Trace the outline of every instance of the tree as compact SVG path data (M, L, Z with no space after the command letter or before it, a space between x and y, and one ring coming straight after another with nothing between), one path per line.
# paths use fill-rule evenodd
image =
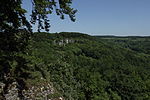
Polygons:
M49 31L49 26L50 28L48 17L49 14L52 14L53 10L54 11L59 15L61 19L64 19L64 14L68 14L72 21L75 21L75 13L78 12L69 6L72 4L72 0L38 0L31 0L32 6L31 23L34 24L37 22L38 22L38 31L42 30L40 29L46 29L44 30ZM27 11L21 7L22 1L23 0L1 0L0 3L0 31L9 31L13 29L17 29L21 27L26 28L30 31L31 31L31 25L27 20L25 16L25 14Z
M33 24L34 25L37 21L38 25L38 31L42 30L40 29L45 29L45 31L49 31L50 25L48 18L48 15L53 13L52 12L54 11L59 15L61 19L64 19L64 14L70 15L69 16L72 21L75 21L75 13L78 12L69 6L72 4L72 0L35 0L31 0L32 6L32 10L31 19L30 23L26 18L25 14L27 11L21 7L22 1L23 0L1 0L0 3L0 32L1 47L0 49L4 51L8 50L16 51L18 50L16 46L18 45L18 37L17 32L18 34L19 29L27 29L25 30L29 32L23 32L27 34L21 34L25 36L26 40L29 40L30 34L32 32L32 28L31 24ZM27 43L27 41L23 41L25 42L21 44ZM20 36L19 37L20 39Z
M0 3L0 73L0 81L4 82L5 83L4 92L7 92L7 88L9 84L10 84L14 81L17 81L19 85L20 84L24 84L23 80L22 79L23 77L19 74L23 72L24 74L23 69L27 69L26 59L18 54L21 53L25 53L25 51L29 41L32 34L32 24L38 23L38 31L42 30L40 29L45 29L45 31L49 31L50 25L48 17L49 13L51 15L54 10L58 16L59 15L61 19L64 19L64 14L69 15L70 19L75 22L75 14L77 10L75 10L71 8L72 0L31 0L32 6L32 10L31 19L30 23L26 18L25 13L27 13L27 11L26 10L22 8L21 3L22 5L22 0L1 0ZM29 73L24 73L27 74Z
M27 12L26 10L22 8L21 3L22 5L22 0L1 0L0 3L0 44L0 53L4 52L9 55L11 54L9 53L21 51L21 52L25 50L28 43L28 41L31 35L32 29L32 28L31 24L35 24L37 21L38 25L38 31L42 30L40 29L46 29L44 30L49 31L50 26L48 18L48 15L53 13L52 12L54 11L59 15L61 19L64 19L64 14L70 15L69 16L72 21L75 21L75 14L77 10L75 10L69 6L72 4L72 0L31 0L32 6L32 10L31 19L30 23L26 18L25 13ZM26 32L20 32L20 29L25 29Z

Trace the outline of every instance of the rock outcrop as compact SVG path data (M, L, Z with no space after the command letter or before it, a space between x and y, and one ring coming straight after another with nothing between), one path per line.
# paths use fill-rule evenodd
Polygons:
M55 45L64 46L67 44L71 43L75 43L75 40L67 38L59 40L54 40L53 42Z
M5 84L1 82L0 83L0 100L65 100L61 97L50 98L49 94L50 95L56 94L55 93L55 91L51 83L47 83L45 82L41 84L29 87L27 90L22 90L20 93L20 90L19 90L17 82L14 82L8 86L8 92L2 95Z

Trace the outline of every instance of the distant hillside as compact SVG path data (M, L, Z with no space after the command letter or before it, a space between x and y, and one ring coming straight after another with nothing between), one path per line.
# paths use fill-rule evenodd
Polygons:
M133 39L132 37L118 38L114 37L110 39L99 37L93 37L85 34L75 33L68 33L62 32L64 33L56 34L40 33L34 34L33 40L31 44L32 50L32 54L29 54L34 57L36 63L36 67L37 67L41 70L43 78L49 77L46 75L50 75L50 80L54 85L59 92L67 100L137 100L150 99L150 60L149 49L150 43L149 38L143 38L137 37ZM57 44L53 41L61 41L66 39L74 41L74 42L67 43L64 45Z
M109 44L124 47L122 48L127 48L140 53L150 54L150 36L128 36L124 37L114 36L96 36L97 40L108 43Z
M19 56L23 56L24 59L26 59L26 63L23 59L19 60L23 67L19 68L13 68L12 71L16 69L14 74L15 78L22 79L26 89L30 89L30 87L37 86L37 87L42 86L43 94L45 88L47 92L50 88L54 93L48 94L47 98L55 100L61 97L65 100L150 100L150 48L150 37L120 37L97 37L79 33L62 32L62 33L53 34L47 33L34 33L27 50L26 53L20 53ZM51 87L47 88L50 82Z

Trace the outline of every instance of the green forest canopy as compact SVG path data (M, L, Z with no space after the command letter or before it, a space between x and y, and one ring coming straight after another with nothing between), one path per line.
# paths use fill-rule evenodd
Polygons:
M148 37L143 38L137 37L135 41L135 37L128 37L128 39L124 38L118 38L116 37L105 40L103 37L93 37L85 34L75 33L68 33L64 32L59 34L37 33L35 34L32 43L31 42L32 48L32 60L41 70L45 74L42 74L44 78L47 78L54 83L54 85L61 94L65 99L70 100L74 99L75 100L141 100L145 99L146 100L150 99L150 76L150 67L149 69L150 63L150 55L148 51L147 53L150 43L150 38ZM36 75L37 78L42 75L38 74L40 75ZM127 44L130 47L126 47Z
M0 3L0 60L0 81L6 84L4 89L1 94L0 99L5 96L3 95L8 92L7 88L12 82L16 81L21 88L20 91L24 89L28 89L28 85L34 85L41 81L40 80L41 77L46 80L53 83L59 94L68 100L150 100L150 50L150 37L127 37L123 38L113 37L95 37L84 34L76 33L68 33L64 32L59 34L39 33L31 34L31 24L27 21L25 16L26 10L21 7L22 0L1 0ZM47 15L52 13L53 9L63 19L65 14L69 15L69 16L73 22L75 20L75 16L76 10L72 9L69 5L73 2L70 0L60 0L57 2L54 0L32 0L33 6L31 19L31 23L35 24L37 20L39 26L37 30L45 29L47 32L50 26L48 22L49 22ZM23 26L26 30L19 29ZM44 25L41 23L45 23Z

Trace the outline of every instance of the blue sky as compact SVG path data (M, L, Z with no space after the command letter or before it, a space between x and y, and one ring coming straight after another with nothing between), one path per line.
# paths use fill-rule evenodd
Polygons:
M80 32L92 35L109 35L126 36L130 35L133 36L138 35L142 36L142 35L146 36L150 36L150 0L73 0L73 4L72 7L76 8L78 11L76 15L76 22L72 22L70 21L68 16L65 17L65 20L62 20L55 14L49 16L51 24L51 27L50 32L63 32L61 31L70 32ZM23 0L23 7L29 11L26 15L29 19L29 15L31 10L31 5L30 0ZM34 27L34 31L35 31L37 27Z

